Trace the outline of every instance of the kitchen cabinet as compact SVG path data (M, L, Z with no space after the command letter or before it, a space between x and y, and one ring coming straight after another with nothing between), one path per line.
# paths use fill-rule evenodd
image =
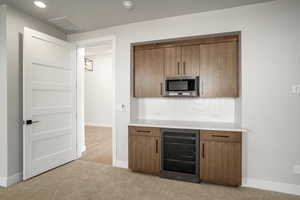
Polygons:
M213 98L218 97L239 97L239 71L238 56L239 54L238 49L238 45L237 41L233 41L229 42L217 43L210 44L206 44L200 45L200 97L209 97Z
M211 37L206 38L202 37L190 39L182 39L163 42L134 45L133 67L134 71L133 90L134 97L140 97L144 98L151 97L159 97L163 96L164 90L164 79L167 77L196 76L200 76L199 85L199 90L200 97L207 98L220 98L229 97L234 98L239 97L239 35L231 35Z
M163 90L163 80L164 58L164 54L163 49L160 48L156 49L149 49L135 50L134 53L134 97L158 97L162 96Z
M174 47L169 47L164 49L165 69L165 77L172 76L199 76L200 54L200 46L198 45L188 45L190 46Z
M181 67L181 48L179 47L170 47L164 49L164 55L165 63L164 67L165 71L165 76L180 76L182 72Z
M204 182L219 184L234 186L238 186L241 185L242 168L241 163L242 148L241 137L241 133L237 132L208 131L200 131L200 179Z
M196 173L202 182L232 186L240 186L242 182L242 132L218 131L213 131L201 130L195 132L200 135L200 142L195 143L200 150L199 156L195 159L197 163L199 162L198 168L197 168L200 174ZM161 127L151 127L129 126L129 141L128 145L129 159L129 167L132 171L157 175L164 175L160 170L161 155L161 142L160 137L161 131ZM174 151L174 153L178 153L178 148L169 148L169 151ZM175 137L168 135L170 141L173 142ZM190 161L191 157L181 157ZM183 139L184 144L191 141ZM173 152L170 152L166 155L171 156ZM179 168L177 164L171 167ZM184 170L190 169L185 166ZM178 161L178 156L174 159ZM182 139L184 137L177 137ZM177 141L176 144L180 144Z
M153 174L159 174L160 170L160 128L134 127L129 127L129 168L133 171L146 173Z
M200 46L198 45L194 45L192 46L184 46L180 49L182 49L182 61L181 59L182 67L182 75L185 76L199 76L200 64Z

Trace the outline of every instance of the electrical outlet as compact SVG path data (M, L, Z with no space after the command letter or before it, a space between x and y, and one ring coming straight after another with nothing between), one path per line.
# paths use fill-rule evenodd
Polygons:
M300 165L295 165L293 171L295 174L300 174Z
M295 94L300 94L300 84L296 84L292 85L292 93Z

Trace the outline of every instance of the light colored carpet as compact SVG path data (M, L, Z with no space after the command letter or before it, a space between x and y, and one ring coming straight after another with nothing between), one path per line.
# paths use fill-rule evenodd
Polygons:
M86 161L78 160L48 172L25 182L17 184L5 189L0 188L0 199L3 200L299 200L300 197L278 193L259 190L246 188L236 188L213 185L205 184L197 184L158 178L159 177L134 173L129 170L116 168L106 165Z
M83 154L81 160L89 161L99 163L105 164L112 165L112 129L110 128L104 127L100 127L86 126L85 129L85 136L86 150Z

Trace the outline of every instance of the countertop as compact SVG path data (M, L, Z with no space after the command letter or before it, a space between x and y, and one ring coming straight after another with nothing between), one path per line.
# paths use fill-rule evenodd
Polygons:
M211 122L207 122L187 121L183 121L163 120L144 120L138 119L140 120L134 120L130 121L129 126L134 126L153 127L166 128L183 129L204 130L226 131L241 132L247 132L247 130L242 128L240 124L236 123L231 123Z

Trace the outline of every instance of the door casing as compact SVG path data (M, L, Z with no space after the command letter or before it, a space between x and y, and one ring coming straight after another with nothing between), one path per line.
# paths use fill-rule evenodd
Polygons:
M115 95L116 91L116 36L111 35L108 36L91 39L76 41L73 42L77 45L77 55L81 55L82 48L95 46L103 44L103 42L111 41L112 45L112 74L113 86L112 84L113 91L112 95L113 103L113 112L112 117L113 115L112 124L112 165L117 167L128 168L128 166L125 166L123 162L117 160L117 147L116 124L116 99ZM79 63L81 61L77 58L77 112L77 119L84 119L84 112L81 110L84 110L84 83L83 74L84 72ZM84 143L84 137L81 136L84 134L84 120L77 120L77 130L83 130L83 132L78 132L77 137L77 158L80 158L83 150L82 144Z

